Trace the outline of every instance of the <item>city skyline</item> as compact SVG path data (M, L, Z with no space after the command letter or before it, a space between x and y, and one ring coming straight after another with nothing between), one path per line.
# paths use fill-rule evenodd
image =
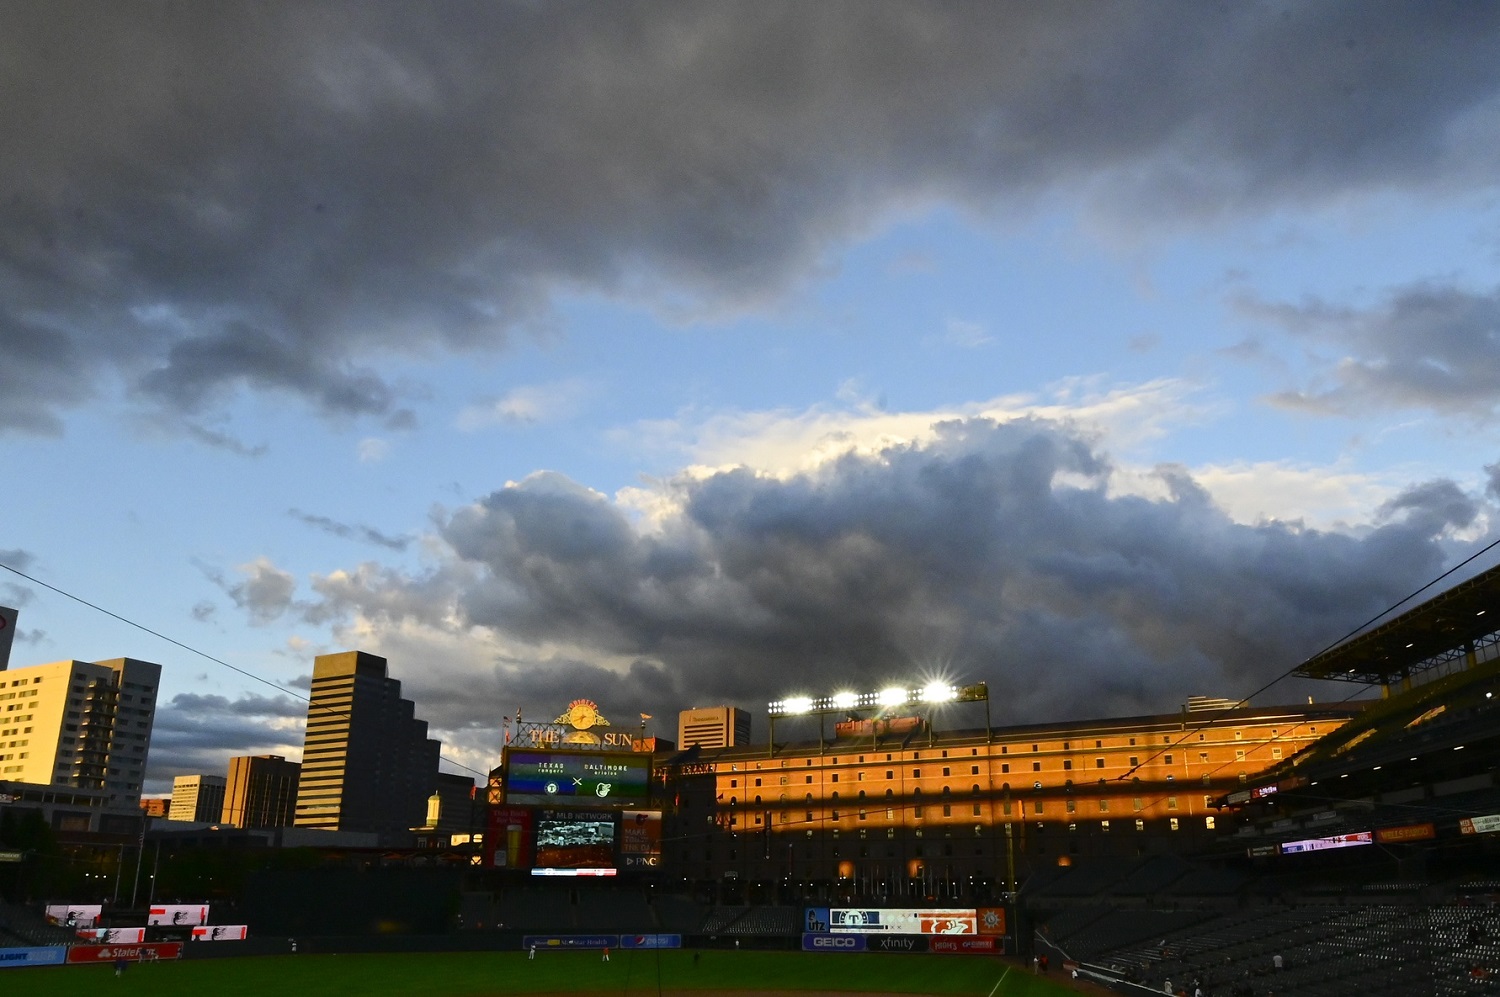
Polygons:
M174 645L2 570L0 603L21 610L10 665L129 656L163 664L147 791L164 792L175 774L223 773L231 755L300 755L306 703L244 675L306 695L316 655L358 649L384 657L449 757L483 772L499 753L502 718L590 697L620 717L730 704L760 714L771 699L934 679L991 684L997 725L1167 712L1191 695L1246 697L1500 536L1500 151L1500 9L1476 5L1114 5L1106 9L914 7L887 3L724 6L470 4L388 11L334 3L268 3L253 10L0 4L0 136L15 153L0 168L0 438L0 562L182 644ZM1354 690L1282 683L1258 703L1334 699Z

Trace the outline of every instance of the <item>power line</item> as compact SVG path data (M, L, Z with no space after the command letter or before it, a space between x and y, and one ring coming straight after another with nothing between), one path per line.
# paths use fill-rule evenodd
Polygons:
M30 575L11 565L0 562L0 567L32 583L127 625L135 628L260 684L267 686L336 717L353 721L352 715L324 704L314 704L310 697L248 670L231 664L208 653L96 604L75 594ZM487 778L488 774L439 753L439 759L459 768Z
M1304 664L1344 643L1421 593L1500 545L1499 537L1462 561L1456 564L1337 639L1264 685L1231 707L1211 712L1200 725L1184 731L1180 740L1166 744L1116 779L1122 781L1156 758L1185 742L1189 735L1204 730L1216 720L1290 677ZM1339 702L1347 702L1354 694Z

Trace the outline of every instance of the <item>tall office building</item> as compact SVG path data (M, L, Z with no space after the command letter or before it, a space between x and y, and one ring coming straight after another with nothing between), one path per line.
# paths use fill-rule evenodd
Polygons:
M424 822L428 798L436 786L440 744L427 737L427 722L415 719L413 702L400 697L401 683L388 677L386 658L358 651L317 656L315 660L301 774L296 798L295 826L329 830L368 831L401 837Z
M17 625L18 611L12 608L0 606L0 671L7 670Z
M167 819L175 821L202 822L218 822L223 809L226 785L226 777L213 775L195 774L175 777Z
M301 765L274 755L238 756L230 758L227 785L220 822L225 825L243 828L272 828L293 826Z
M749 742L751 730L751 717L747 711L728 706L684 710L679 714L678 745L682 750L696 745L713 748L743 745Z
M125 658L92 663L72 660L0 671L0 780L107 791L111 806L139 806L161 669L157 664Z

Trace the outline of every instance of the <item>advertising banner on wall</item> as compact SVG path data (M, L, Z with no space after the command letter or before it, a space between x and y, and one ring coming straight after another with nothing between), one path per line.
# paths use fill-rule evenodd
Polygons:
M935 953L962 954L993 954L1002 951L1002 939L991 936L987 937L961 938L936 937L929 940L929 951Z
M44 908L44 915L48 921L62 926L80 928L92 927L102 914L102 905L74 904L48 905Z
M1006 935L1006 912L1004 908L998 907L984 907L977 910L978 930L980 935Z
M187 927L207 924L209 907L203 904L181 904L179 905L155 905L150 907L147 922L151 926L172 926Z
M0 969L64 964L68 950L61 946L42 947L0 948Z
M131 944L140 943L145 940L145 927L119 927L117 928L96 928L80 929L76 933L79 938L98 943L123 944Z
M1376 842L1384 844L1421 841L1434 839L1436 835L1435 825L1431 822L1407 825L1377 829L1375 833Z
M540 949L602 949L608 947L619 947L620 935L581 935L524 935L522 939L522 949L529 949L533 947Z
M534 811L523 806L495 806L490 811L485 846L488 866L495 868L520 869L529 868L532 863Z
M1500 831L1500 815L1488 815L1469 818L1460 819L1460 831L1464 834L1473 834L1492 833Z
M862 937L869 952L924 953L928 951L929 941L928 936L894 935L874 935ZM829 937L850 937L842 935Z
M247 936L247 925L223 925L213 926L203 925L192 928L192 941L211 941L244 940Z
M802 938L802 947L804 951L819 952L866 952L866 938L860 935L848 934L835 935L810 932L805 932Z
M658 933L654 934L626 934L620 936L620 948L625 949L673 949L682 947L682 936L678 934L669 934Z
M177 959L181 957L183 942L158 942L135 945L75 945L67 950L67 962L71 964L112 963L122 958L134 962L153 959Z
M620 815L620 868L625 871L647 871L657 869L661 863L662 811L631 811Z

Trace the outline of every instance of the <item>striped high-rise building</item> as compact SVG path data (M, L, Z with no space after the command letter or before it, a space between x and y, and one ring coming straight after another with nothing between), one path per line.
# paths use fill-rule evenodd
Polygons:
M301 773L296 798L294 826L330 830L374 832L398 838L425 820L427 800L436 786L440 742L427 737L427 722L415 718L413 702L401 697L401 683L387 675L387 659L360 651L321 655L315 659Z

